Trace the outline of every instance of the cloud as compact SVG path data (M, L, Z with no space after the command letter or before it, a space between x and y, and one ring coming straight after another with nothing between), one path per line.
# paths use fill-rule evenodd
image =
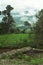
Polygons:
M30 16L34 16L35 15L37 11L34 10L30 8L31 9L27 8L29 9L25 9L20 11L14 11L14 13L12 12L14 17L21 17ZM27 12L27 13L26 14L26 12Z
M26 17L22 17L21 16L20 21L28 21L28 18Z
M2 10L5 6L6 8L6 5L10 4L11 5L15 8L13 9L20 10L20 12L23 8L28 7L32 7L38 9L39 9L43 8L43 0L2 0L4 1L0 0L0 7Z

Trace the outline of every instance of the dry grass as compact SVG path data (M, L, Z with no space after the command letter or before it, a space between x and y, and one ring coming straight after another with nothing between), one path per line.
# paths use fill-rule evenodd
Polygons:
M15 52L18 54L20 54L18 55L19 56L15 55L18 56L12 59L7 58L3 59L0 59L0 65L43 65L43 53L39 53L31 55L27 54L29 55L25 54L21 54L21 56L20 53L17 53L18 51L21 52L22 50L23 52L27 50L31 49L27 47L26 50L25 49L24 47L24 51L23 49L23 48L15 50L9 51L3 54L7 54L12 55L10 57L15 54ZM1 55L1 54L0 53L0 55Z
M0 65L29 65L28 62L16 59L11 60L7 59L4 59L0 60Z

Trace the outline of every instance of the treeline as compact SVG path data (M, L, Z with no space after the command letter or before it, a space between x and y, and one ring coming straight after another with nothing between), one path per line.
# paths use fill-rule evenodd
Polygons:
M32 41L33 45L32 46L36 48L43 48L43 9L42 9L36 14L36 18L37 20L33 27L33 33L34 35L30 38L34 41Z

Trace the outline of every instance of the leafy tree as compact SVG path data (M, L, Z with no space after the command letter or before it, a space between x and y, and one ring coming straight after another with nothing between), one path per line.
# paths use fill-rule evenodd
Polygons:
M6 10L2 11L2 13L4 16L2 19L1 25L2 27L3 33L9 33L12 26L12 23L16 23L15 22L13 18L11 15L11 13L10 13L13 9L14 8L9 5L7 5ZM0 13L1 15L1 10Z
M0 10L0 14L1 16L1 12Z
M9 13L10 11L14 8L9 5L7 5L6 9L7 9Z
M25 21L24 24L26 26L31 26L31 24L27 21Z
M1 12L3 13L2 14L6 16L6 10L5 10Z
M40 10L36 16L37 20L37 21L34 27L34 32L35 36L34 37L34 41L33 41L35 46L38 48L43 48L43 8L41 11Z
M25 33L27 29L31 27L31 24L27 21L24 22L25 28L26 29L23 29L22 33Z

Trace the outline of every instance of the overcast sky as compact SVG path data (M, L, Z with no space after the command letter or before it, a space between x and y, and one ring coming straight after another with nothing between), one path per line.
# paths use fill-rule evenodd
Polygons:
M16 18L17 16L24 16L25 15L25 16L30 16L35 14L33 10L34 8L36 11L37 9L40 10L40 9L43 9L43 0L0 0L0 10L4 10L7 5L11 5L14 9L13 11L15 11L16 12L17 11L18 12L19 11L19 15L17 15L17 16L15 15ZM20 20L28 20L28 18L27 17L23 17ZM27 12L29 10L29 13L27 14L23 10L25 9L26 10L27 9ZM29 8L31 8L29 9ZM31 10L30 10L31 9Z
M29 7L37 9L39 9L43 8L43 0L0 0L0 10L3 10L6 6L7 5L12 5L16 11L16 8L18 10L22 10L24 8Z

